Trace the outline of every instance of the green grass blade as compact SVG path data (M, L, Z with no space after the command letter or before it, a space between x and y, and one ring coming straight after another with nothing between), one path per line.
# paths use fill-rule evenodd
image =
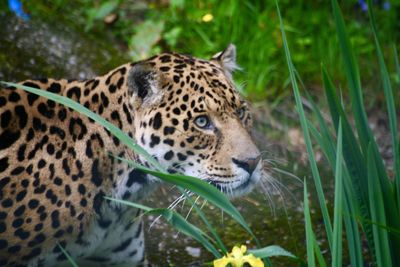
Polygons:
M165 218L169 224L183 233L188 236L191 237L199 242L217 258L221 258L221 254L218 251L205 237L212 239L208 236L200 229L194 225L188 222L179 214L169 209L163 209L159 208L155 209L131 202L113 198L105 197L105 199L125 205L136 208L145 210L145 214L153 214L157 216L161 216Z
M344 181L349 181L344 185L345 191L345 198L344 212L343 219L344 217L348 245L351 266L358 267L364 267L362 257L362 250L360 236L356 219L360 214L355 206L357 204L353 193L354 191L347 187L352 187L349 175L346 169L344 169L343 172ZM314 137L317 141L318 144L322 149L329 162L330 166L335 166L335 150L330 149L330 141L331 136L326 134L323 130L321 131L323 135L322 135L309 123L310 132ZM320 266L322 266L318 256L318 251L316 251L317 260Z
M161 170L163 169L159 163L145 150L140 146L131 138L120 129L113 124L109 122L102 117L75 101L69 98L53 93L43 90L26 86L19 84L8 82L0 81L0 83L27 91L49 99L68 107L92 119L109 131L123 143L134 151L140 154L150 163L156 168Z
M367 176L366 155L360 149L351 127L347 119L344 111L336 94L335 89L325 70L323 69L324 86L333 122L336 129L338 126L338 118L342 117L344 153L345 162L351 176L351 181L357 199L361 217L361 221L371 253L375 250L372 228L370 224L365 222L371 218L370 209L369 194L366 181ZM389 226L393 228L400 224L399 213L393 193L393 187L387 176L383 162L378 150L377 144L374 139L370 139L371 146L374 153L375 161L379 180L382 189L386 212L391 215L388 218ZM392 240L392 251L398 251L400 247L399 239L396 238ZM369 135L368 131L365 135Z
M342 265L342 216L343 204L342 195L343 191L342 168L342 127L341 120L339 120L339 127L337 137L336 161L335 172L335 188L334 211L333 238L332 259L332 266L337 267L341 267Z
M348 245L351 266L359 267L363 267L363 259L362 248L359 229L358 228L358 223L356 219L360 216L357 200L356 201L352 181L345 165L343 170L344 190L344 220ZM309 100L312 106L312 109L317 118L318 124L319 122L320 134L309 122L309 127L311 132L321 148L331 166L335 166L336 156L335 148L333 142L333 137L329 130L327 125L319 109L309 96ZM331 84L326 86L334 87Z
M304 206L303 211L304 209L305 225L306 238L307 258L307 262L309 267L313 267L316 266L315 264L314 249L314 244L317 245L316 241L314 241L315 237L314 238L314 233L312 229L311 217L310 214L308 198L307 182L305 178L304 183L304 193L303 200Z
M105 199L112 201L117 202L121 204L127 205L138 209L144 210L145 212L149 212L153 210L154 209L147 206L141 204L128 201L112 198L110 197L104 196L104 200Z
M308 127L310 131L319 144L326 156L331 159L331 162L334 162L335 150L334 144L332 140L333 140L333 136L329 130L329 128L324 119L319 109L311 98L312 97L308 97L308 101L311 103L312 109L312 110L316 116L320 130L320 133L308 120ZM317 140L320 139L320 141ZM330 165L333 166L335 165Z
M359 212L357 208L357 203L354 197L354 193L348 172L345 165L343 170L344 192L344 211L343 217L344 219L347 239L351 266L358 267L364 266L362 257L363 257L359 230L356 218L359 217ZM312 134L328 160L330 166L335 166L336 159L335 154L336 154L332 139L333 138L324 119L320 111L311 98L309 98L314 114L316 114L319 123L320 133L309 121L308 126ZM317 255L317 261L318 259L318 252ZM321 263L318 264L322 267Z
M374 154L377 165L377 170L385 197L385 206L388 208L395 203L392 199L391 188L390 184L389 184L382 159L379 154L379 151L371 130L368 123L362 97L360 79L357 66L354 57L352 47L351 47L348 35L346 31L344 21L337 0L332 0L332 5L338 38L343 58L344 66L348 82L353 112L357 128L358 136L363 154L366 155L367 147L370 142L374 150ZM400 222L397 219L396 222Z
M357 219L361 217L360 208L356 196L352 182L346 164L343 167L343 176L344 198L344 212L343 216L345 225L345 227L350 259L350 266L359 267L364 266L363 254L363 250L362 245L361 236Z
M73 267L79 267L78 265L69 254L58 242L57 245L60 249L62 252L66 257L68 261L71 265Z
M366 176L365 165L362 160L363 156L358 144L357 140L354 134L351 126L337 94L336 89L331 80L325 68L322 66L323 85L324 84L325 93L332 120L336 130L337 131L339 127L339 119L340 117L342 122L343 136L344 151L345 159L348 163L347 165L353 166L351 173L358 176L361 179ZM367 191L366 187L362 189L363 196L367 201Z
M327 207L323 190L320 176L316 162L314 152L312 148L311 140L303 107L298 86L292 61L284 28L282 19L277 1L276 0L277 11L280 23L280 27L282 36L283 43L291 81L295 98L297 111L300 118L300 122L303 132L306 145L307 152L309 156L309 162L311 167L320 207L322 213L329 246L332 247L332 229L331 222Z
M358 143L351 126L342 107L338 97L336 93L336 89L324 67L323 66L322 70L325 93L330 112L334 126L338 130L339 119L341 117L343 133L343 154L347 168L351 177L351 180L356 198L359 204L360 214L363 219L369 219L370 217L368 191L366 180L366 168L365 163L363 160L363 155L358 145ZM373 244L372 229L370 225L363 223L362 225L366 235L369 246L373 249Z
M394 163L395 179L397 187L397 195L400 196L400 155L398 139L397 132L397 117L396 113L394 100L393 91L391 84L389 73L387 68L381 48L377 34L377 29L372 5L371 0L368 0L368 11L370 19L370 22L374 38L376 51L379 63L382 82L386 102L390 128L393 154L394 159ZM398 197L397 200L397 206L400 207L400 198Z
M346 31L344 20L338 4L336 0L332 0L332 6L336 30L343 60L344 64L344 68L348 82L352 105L353 112L363 152L366 153L367 146L371 137L370 128L369 128L365 110L364 109L363 100L361 92L361 86L360 77L358 69L348 35Z
M393 44L393 50L395 65L395 67L397 75L397 80L396 78L397 83L400 83L400 67L399 58L396 46L397 45Z
M366 223L368 223L372 225L375 225L383 229L387 230L388 234L389 232L394 234L400 237L400 228L393 228L387 225L388 224L383 224L373 221L366 221Z
M394 165L394 170L395 184L391 183L387 175L386 169L384 165L375 141L371 139L371 143L374 154L378 176L383 194L384 207L385 207L387 219L387 225L392 228L397 227L400 225L400 155L400 150L398 137L397 116L395 107L393 91L390 78L378 37L372 2L368 0L368 10L372 32L374 37L374 41L380 69L380 71L387 109L389 121L391 137ZM391 248L393 262L396 266L400 264L397 254L400 249L400 239L391 233L389 236L391 243L390 249Z
M387 175L385 167L383 161L376 143L374 140L371 140L370 144L372 152L374 159L377 175L378 181L379 181L382 193L383 201L386 214L386 220L385 224L390 228L395 229L399 227L400 223L400 219L399 208L396 201L394 184L391 181ZM395 266L397 266L400 264L400 260L398 256L398 251L400 251L400 238L392 233L390 233L390 247L392 254L392 259Z
M218 246L221 250L224 255L226 255L228 252L222 240L218 234L212 226L208 220L205 215L197 205L184 190L180 190L182 194L184 194L186 198L190 203L202 220L210 231L211 233L214 237Z
M387 225L385 210L382 192L379 179L373 149L371 143L368 148L367 154L368 164L368 187L370 196L371 220L379 224ZM387 230L378 226L375 224L372 226L375 245L375 251L376 263L378 267L392 266L390 248Z
M316 258L316 260L318 264L317 266L322 267L327 267L327 265L325 259L323 257L320 247L316 238L315 233L313 236L313 245Z

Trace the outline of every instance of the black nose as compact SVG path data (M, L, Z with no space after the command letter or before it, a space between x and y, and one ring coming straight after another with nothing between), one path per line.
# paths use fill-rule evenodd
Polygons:
M243 169L249 173L251 175L257 166L261 158L261 156L258 156L254 158L249 158L242 160L237 160L239 159L232 158L232 161L239 167Z

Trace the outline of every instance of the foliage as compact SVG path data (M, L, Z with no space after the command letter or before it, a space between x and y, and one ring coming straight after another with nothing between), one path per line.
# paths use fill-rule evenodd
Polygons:
M355 132L351 127L349 115L345 112L344 102L340 99L327 71L323 67L323 82L336 137L323 119L319 109L313 103L313 111L318 119L320 131L308 121L305 116L295 75L295 70L288 46L282 21L281 28L286 57L298 111L305 138L311 166L316 167L309 131L311 132L335 173L335 197L333 231L333 242L329 241L332 258L332 266L342 266L341 228L344 220L347 243L351 266L364 266L365 256L362 251L361 241L364 237L367 241L369 255L377 266L398 266L400 262L397 254L400 248L400 237L398 233L400 228L399 181L400 167L398 163L399 151L399 140L396 122L396 114L391 83L380 45L372 4L368 1L369 6L368 10L381 76L387 107L390 124L394 158L394 174L392 180L385 167L377 145L368 123L363 101L361 81L353 50L340 8L336 0L332 0L332 7L336 30L345 73L348 84L352 114L355 120ZM307 249L309 266L315 266L314 255L319 259L319 265L326 265L319 255L319 245L314 240L308 205L307 187L305 182L304 195L306 226ZM313 170L314 182L319 194L320 186L319 170ZM327 208L323 198L319 198L319 205L322 210ZM323 213L324 222L331 222L327 213ZM332 229L325 224L328 237L331 233ZM358 224L361 224L362 235L359 231Z
M31 14L32 19L43 18L56 22L63 20L78 29L85 29L87 33L115 39L127 49L133 60L139 60L165 50L177 51L205 58L227 47L227 43L235 43L238 47L238 61L244 69L235 76L240 84L246 84L244 92L250 99L257 100L269 99L275 101L289 95L289 91L285 90L288 74L281 56L282 40L279 31L279 24L273 1L201 0L188 1L182 0L157 1L111 0L76 0L72 1L62 0L48 1L24 1L25 10ZM285 29L296 48L292 54L292 60L301 71L305 84L319 85L320 61L329 67L335 75L335 79L344 82L345 74L342 68L342 62L337 57L339 47L335 34L334 22L329 15L329 6L323 1L295 1L284 0L279 2L286 19ZM364 78L373 89L377 84L374 74L378 71L373 63L373 47L368 29L367 12L362 1L345 1L342 6L347 17L353 18L348 24L350 40L357 48L356 53L360 59ZM399 43L400 23L397 19L400 6L400 2L391 1L390 5L383 0L375 4L382 30L379 37L387 43ZM392 62L394 51L386 47L384 57ZM389 71L390 79L396 79L396 70L392 67ZM57 14L57 17L47 16L49 14Z

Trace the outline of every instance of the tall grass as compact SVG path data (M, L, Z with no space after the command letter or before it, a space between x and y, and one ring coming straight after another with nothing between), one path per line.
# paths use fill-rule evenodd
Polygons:
M165 19L165 32L171 32L178 31L176 42L171 44L165 36L161 35L171 49L177 48L181 51L207 56L230 42L237 44L239 62L243 63L244 72L235 74L240 81L246 82L245 93L254 100L262 100L267 97L270 101L278 102L289 94L282 84L287 83L287 70L282 66L286 63L280 54L282 49L282 41L278 27L279 23L273 1L255 0L244 0L240 1L226 0L194 0L192 1L170 1L171 5L167 8L158 8L167 13L157 16ZM292 52L292 59L302 71L305 82L312 84L319 83L319 64L310 64L321 60L332 67L335 71L335 77L344 80L344 73L337 56L339 49L336 43L334 26L326 20L330 13L330 7L323 1L293 1L281 0L280 4L286 18L285 30L290 34L291 39L296 46L296 50ZM342 5L346 12L347 17L357 15L357 19L351 21L349 29L352 35L352 39L360 45L359 53L369 62L372 54L369 38L365 35L368 24L365 20L366 13L360 9L356 1L343 1ZM374 4L382 14L382 22L386 28L394 30L396 11L394 2L391 8L383 10L380 4ZM214 19L206 23L200 19L206 14L212 14ZM158 17L152 12L148 12L149 18ZM388 40L390 36L380 35Z
M296 105L304 135L315 185L317 190L320 208L322 212L332 260L332 266L342 266L341 227L344 222L348 251L351 266L364 266L365 258L370 258L378 266L399 266L400 236L399 174L400 170L399 159L399 140L396 122L396 112L390 79L380 46L372 4L369 0L369 16L386 101L390 128L394 162L394 179L390 178L385 167L372 131L369 126L364 104L359 71L340 8L336 0L332 0L332 9L343 65L347 80L350 99L351 116L346 112L345 101L341 100L325 68L322 68L323 83L332 121L334 127L333 131L323 119L317 106L313 104L313 113L317 116L318 125L314 126L307 119L303 108L288 45L282 20L281 25L282 37L291 81L296 101ZM335 193L333 231L330 226L331 222L324 199L318 169L316 165L312 144L311 135L325 155L334 173L335 179ZM309 266L315 266L314 255L318 255L318 244L313 242L314 236L308 210L307 187L304 187L305 204L307 251ZM369 256L363 254L361 242L365 238L367 242ZM355 130L350 123L351 119L355 119ZM279 6L277 10L281 20Z

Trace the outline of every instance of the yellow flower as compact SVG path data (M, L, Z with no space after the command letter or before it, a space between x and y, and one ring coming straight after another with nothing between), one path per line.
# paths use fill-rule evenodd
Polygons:
M213 15L209 13L207 14L206 14L202 17L202 21L205 22L209 22L213 20Z
M247 255L244 255L247 249L243 244L240 248L236 246L232 248L232 252L220 259L214 260L213 265L214 263L214 267L226 267L229 263L233 267L241 267L245 264L243 263L247 263L252 267L264 267L264 263L263 262L260 258L256 258L255 256L251 254Z

